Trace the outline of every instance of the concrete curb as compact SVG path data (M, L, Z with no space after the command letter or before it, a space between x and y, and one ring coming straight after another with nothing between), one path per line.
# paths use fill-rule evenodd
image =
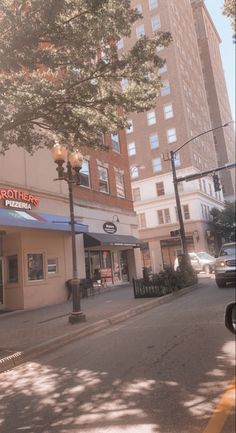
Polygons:
M167 303L173 299L184 295L196 289L197 285L188 287L181 290L150 301L142 305L137 306L116 314L107 319L100 320L92 324L81 329L77 329L64 335L56 337L45 342L34 346L21 352L17 352L2 359L0 359L0 373L4 372L11 369L36 357L56 349L77 339L81 339L122 322L145 312L162 304Z

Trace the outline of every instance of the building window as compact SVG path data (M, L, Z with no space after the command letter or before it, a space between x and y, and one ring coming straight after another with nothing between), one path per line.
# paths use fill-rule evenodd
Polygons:
M164 214L165 222L166 224L171 223L171 221L169 209L164 209Z
M154 135L150 135L149 138L150 146L152 150L157 149L159 146L159 142L158 135L156 134L152 134Z
M189 220L190 218L189 206L187 205L183 205L183 209L184 217L185 220Z
M40 254L27 254L27 263L28 275L28 279L29 281L38 280L43 280L44 278L44 273L43 258L43 254L39 253Z
M169 119L173 117L174 116L173 112L173 108L172 104L167 104L169 105L165 105L163 108L164 112L164 117L165 119Z
M167 72L167 67L166 63L161 67L159 69L159 74L163 74L163 73Z
M158 210L157 212L158 220L159 225L164 224L164 219L163 212L162 210Z
M162 170L161 159L160 157L153 159L152 162L153 172L155 172L153 173L158 172Z
M101 132L98 133L98 137L97 141L99 146L104 146L105 144L105 138L103 133Z
M156 115L155 111L149 111L147 114L147 122L149 126L156 124Z
M141 14L142 12L142 5L140 4L136 4L134 8L137 12Z
M163 45L159 45L156 49L157 54L158 53L164 49L164 46Z
M117 44L117 48L118 50L124 48L124 41L122 37L117 43L116 46Z
M144 36L145 35L145 31L143 23L142 25L136 27L136 35L137 39L138 39Z
M169 81L164 81L163 83L163 87L161 89L161 96L165 96L169 94L170 94L170 86Z
M133 200L136 201L140 201L141 199L141 195L140 188L133 188L132 192L133 196Z
M128 145L128 155L131 156L136 155L136 147L134 142L130 143Z
M140 213L139 215L138 213L139 227L142 228L146 227L146 218L145 213Z
M180 154L178 151L175 155L174 164L175 162L175 167L179 167L181 165Z
M139 171L137 166L131 166L130 169L130 173L131 179L134 179L138 177L139 175Z
M163 182L160 182L156 183L156 188L157 196L161 196L165 195L164 184Z
M128 79L124 78L123 78L120 83L121 83L122 92L123 91L124 91L128 88L129 84Z
M156 8L157 8L158 4L158 1L156 0L149 0L149 9L152 10Z
M167 140L169 144L175 142L176 142L177 138L176 133L176 129L174 128L170 128L172 129L168 129L167 132Z
M117 196L120 197L124 198L125 196L124 179L124 175L122 173L116 172L116 182Z
M160 18L159 16L155 16L151 19L152 29L154 31L156 31L161 27Z
M47 265L48 273L50 274L54 274L58 273L58 258L51 258L47 260Z
M120 153L120 146L119 135L118 133L115 133L111 134L112 150L118 153Z
M109 191L108 173L108 172L107 168L100 166L98 166L99 184L99 191L101 192L108 193Z
M18 262L17 255L7 256L7 260L8 278L8 282L10 283L14 283L18 282Z
M130 118L128 121L128 127L126 128L126 132L127 134L132 133L134 129L133 128L133 122Z
M90 187L90 177L89 166L89 162L87 160L83 160L83 164L81 169L80 172L80 185L86 187Z

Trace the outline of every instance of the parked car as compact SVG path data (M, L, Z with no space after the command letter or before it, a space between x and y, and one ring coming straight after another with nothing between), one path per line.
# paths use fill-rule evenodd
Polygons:
M236 242L232 242L230 243L226 243L222 246L218 256L216 260L215 267L215 273L216 283L220 289L227 286L225 285L229 282L236 282Z
M207 273L207 274L211 274L214 270L215 266L215 258L209 254L205 252L192 252L188 254L190 258L191 264L195 271L199 273L199 272L203 271Z
M236 303L230 303L232 304L228 304L225 313L225 325L232 333L236 334Z

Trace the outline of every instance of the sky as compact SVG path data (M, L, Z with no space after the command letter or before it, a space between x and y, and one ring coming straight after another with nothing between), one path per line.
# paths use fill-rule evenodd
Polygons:
M205 4L210 14L213 21L222 41L220 45L221 54L223 66L224 69L226 82L232 114L233 119L235 120L235 56L236 44L233 44L232 39L232 31L230 23L230 19L222 15L222 7L225 0L205 0Z

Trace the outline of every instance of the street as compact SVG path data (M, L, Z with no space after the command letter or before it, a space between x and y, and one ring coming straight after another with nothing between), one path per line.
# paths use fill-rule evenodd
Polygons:
M224 289L217 288L213 276L208 278L203 276L200 281L205 283L198 289L167 304L162 305L113 327L79 341L76 341L38 359L22 365L1 375L0 432L5 433L21 432L36 433L182 433L234 433L234 425L232 405L235 348L234 336L224 327L224 313L226 305L235 299L235 288L231 286ZM219 403L222 399L228 403L223 405L223 410L219 410Z

